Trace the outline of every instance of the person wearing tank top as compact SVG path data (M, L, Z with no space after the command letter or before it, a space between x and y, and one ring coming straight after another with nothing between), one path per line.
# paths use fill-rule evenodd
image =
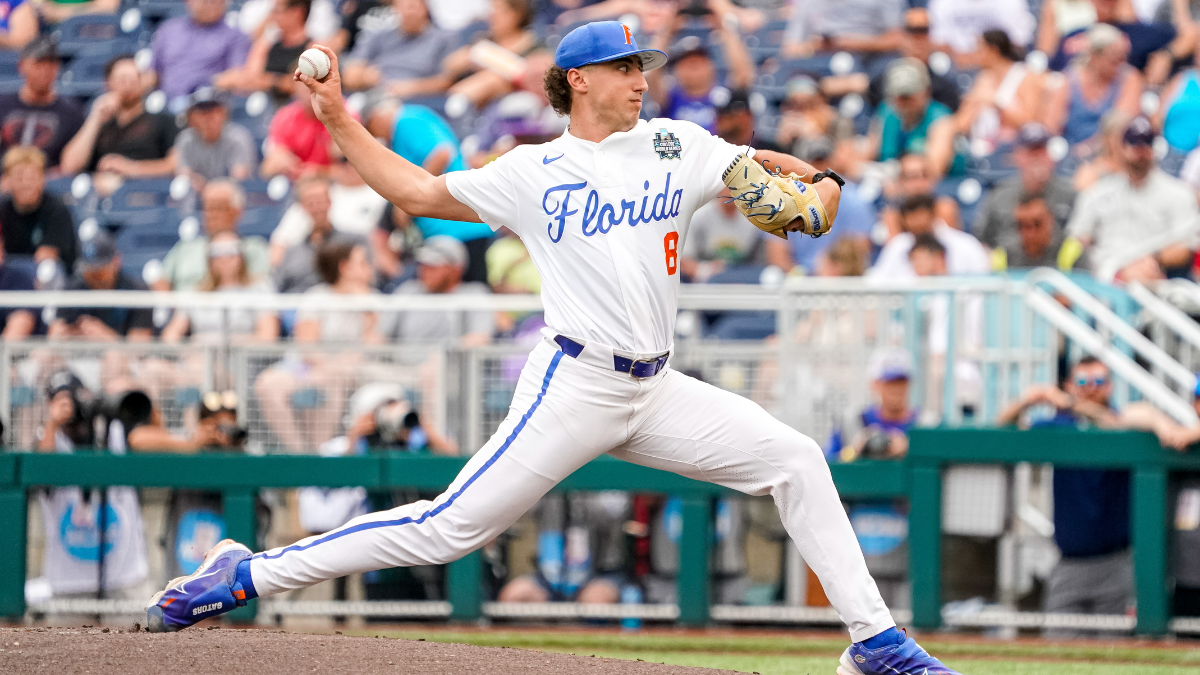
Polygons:
M959 133L969 135L973 150L981 154L989 154L1015 140L1017 131L1022 125L1040 116L1038 101L1042 92L1041 79L1030 74L1022 61L1024 56L1003 30L991 29L980 35L978 51L982 68L956 117Z
M1156 121L1169 145L1182 154L1188 153L1200 146L1200 52L1197 52L1194 66L1176 75L1169 84L1162 96L1163 105L1160 107Z
M1101 117L1113 109L1126 113L1131 118L1139 113L1139 101L1144 85L1143 77L1126 62L1129 52L1129 42L1122 32L1107 24L1096 24L1087 30L1087 49L1085 54L1065 72L1066 82L1056 93L1048 118L1048 127L1058 132L1073 146L1095 137L1100 128Z

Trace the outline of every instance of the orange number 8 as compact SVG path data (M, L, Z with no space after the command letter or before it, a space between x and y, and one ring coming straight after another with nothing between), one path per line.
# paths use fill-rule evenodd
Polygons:
M678 270L677 261L679 236L677 232L668 232L664 238L664 248L666 259L666 266L668 275L675 275Z

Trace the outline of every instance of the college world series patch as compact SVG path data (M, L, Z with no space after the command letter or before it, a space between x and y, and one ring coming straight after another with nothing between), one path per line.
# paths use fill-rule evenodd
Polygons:
M654 137L654 149L663 160L681 158L682 147L676 136L663 127Z

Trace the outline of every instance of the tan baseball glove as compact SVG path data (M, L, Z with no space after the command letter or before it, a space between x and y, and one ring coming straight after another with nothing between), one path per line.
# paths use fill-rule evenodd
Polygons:
M744 153L740 153L721 176L729 189L734 202L742 213L759 229L785 239L789 230L818 237L828 232L833 224L814 186L800 181L796 174L773 174Z

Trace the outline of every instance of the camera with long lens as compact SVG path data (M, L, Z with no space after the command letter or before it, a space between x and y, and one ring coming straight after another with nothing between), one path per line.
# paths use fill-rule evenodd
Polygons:
M70 370L61 370L52 374L47 383L47 401L66 391L71 395L75 415L62 428L63 433L77 446L102 445L106 443L109 426L112 421L120 421L126 431L149 421L152 413L152 404L149 397L142 391L132 390L96 397Z
M397 446L408 447L411 431L420 426L419 417L406 400L390 400L377 407L374 412L375 430L375 436L380 446Z
M886 432L880 431L870 436L863 445L862 456L866 458L873 458L878 459L887 457L891 441L890 437Z
M216 449L225 448L241 449L248 440L249 433L246 428L237 423L237 405L238 401L236 393L232 391L217 392L213 391L205 394L201 400L200 420L215 416L221 416L216 425L217 430L223 434L229 441L228 445L222 446Z

